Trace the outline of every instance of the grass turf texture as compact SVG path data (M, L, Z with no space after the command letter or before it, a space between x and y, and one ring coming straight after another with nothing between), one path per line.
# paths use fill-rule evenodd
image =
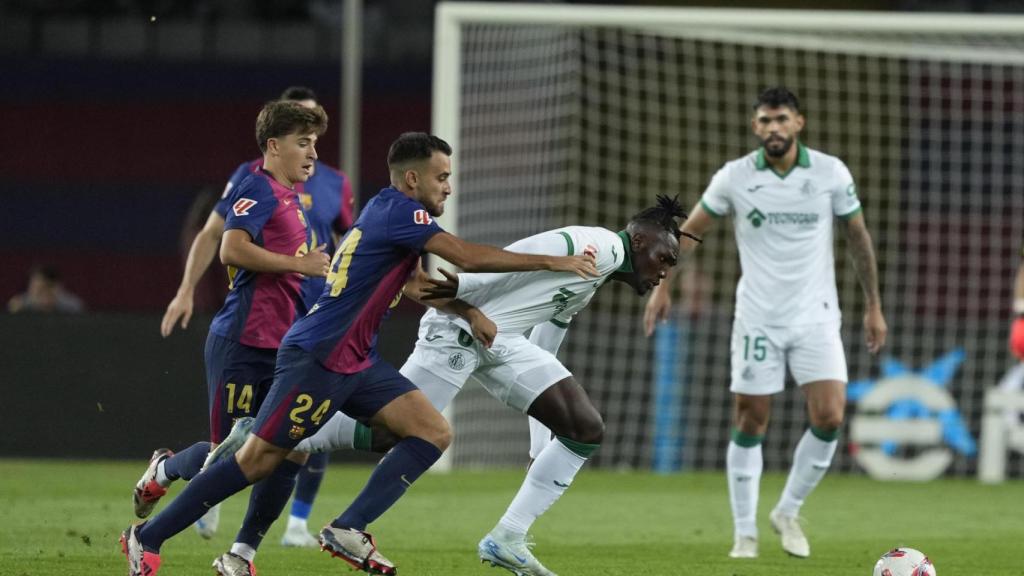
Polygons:
M869 575L875 559L895 544L920 548L932 558L940 575L1024 575L1019 552L1024 531L1024 482L985 487L972 480L945 480L923 484L883 484L861 477L828 476L803 509L813 554L808 560L786 557L766 518L785 480L781 475L767 475L762 482L760 514L761 556L758 560L729 560L732 537L726 485L720 472L664 476L584 470L564 498L534 525L535 552L540 560L562 576L600 574L767 576ZM106 575L127 573L117 541L120 531L133 520L129 493L146 463L0 460L0 576ZM403 575L499 576L508 572L479 564L475 545L500 517L523 477L522 470L425 475L391 511L371 527L384 554L397 563ZM229 548L247 502L248 490L224 503L218 536L205 542L190 528L164 545L161 576L210 575L212 559ZM256 561L261 576L352 573L345 563L313 549L284 549L277 545L285 524L281 519L267 537ZM355 496L368 474L369 468L330 467L309 524L317 528L331 519ZM184 483L177 483L168 497L175 495Z

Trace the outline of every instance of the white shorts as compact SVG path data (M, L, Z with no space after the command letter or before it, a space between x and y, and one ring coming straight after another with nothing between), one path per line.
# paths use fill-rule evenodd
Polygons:
M749 395L768 395L783 392L787 365L798 385L825 380L848 382L847 366L841 338L839 321L788 327L750 326L737 317L734 321L731 342L731 392Z
M472 376L497 400L510 407L525 413L536 398L549 387L572 375L555 356L532 343L522 334L499 334L490 349L484 348L468 333L452 322L440 318L436 321L421 324L418 339L413 352L401 369L401 373L423 390L434 405L447 404Z

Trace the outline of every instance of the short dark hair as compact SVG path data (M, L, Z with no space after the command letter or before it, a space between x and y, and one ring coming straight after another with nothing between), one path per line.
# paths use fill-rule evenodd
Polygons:
M315 133L319 136L326 131L328 120L327 114L322 107L318 105L313 108L308 108L294 101L282 100L277 100L266 103L259 113L256 122L256 138L261 152L266 153L266 144L269 139L283 137L293 133L300 134Z
M450 157L453 152L450 145L439 137L423 132L407 132L400 135L390 146L387 159L389 170L393 169L402 164L412 161L430 159L435 151L439 151Z
M303 86L290 86L283 91L280 97L281 100L288 100L295 101L308 100L319 101L314 91L310 88Z
M784 86L774 86L764 89L758 96L753 105L753 109L756 110L762 106L770 108L788 107L799 113L801 111L799 101L796 95Z
M681 234L679 230L681 224L688 216L678 200L678 196L671 198L665 195L656 196L657 206L645 208L633 216L630 221L630 226L638 225L647 226L663 231L670 231L677 240Z

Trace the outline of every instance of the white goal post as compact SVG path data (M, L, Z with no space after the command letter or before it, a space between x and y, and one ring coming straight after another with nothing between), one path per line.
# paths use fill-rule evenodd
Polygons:
M966 358L946 384L968 430L979 437L986 388L1010 362L1005 349L1012 277L1024 238L1024 117L1024 16L642 7L459 2L438 4L435 19L432 131L453 145L453 189L440 225L469 240L498 245L547 229L574 224L619 228L659 193L679 194L686 207L693 205L717 168L757 147L749 132L750 103L764 86L783 84L794 90L809 118L804 143L845 160L854 175L878 256L884 304L892 335L886 351L910 370L923 370L948 351L963 347ZM729 336L735 285L740 273L729 221L717 226L681 274L675 318L650 341L640 331L643 300L621 287L607 286L574 322L560 356L604 414L608 429L595 465L663 470L721 468L730 425ZM467 386L449 409L456 439L441 467L517 466L526 462L526 419L503 407L477 387ZM851 382L882 377L879 360L866 353L860 324L863 299L837 227L836 273ZM776 400L764 457L767 469L785 469L806 422L801 394L791 385ZM965 476L978 471L974 455L955 452L949 472ZM844 435L836 460L839 470L858 469L849 453L859 448ZM1024 474L1024 465L1014 459L1005 468L1012 477Z

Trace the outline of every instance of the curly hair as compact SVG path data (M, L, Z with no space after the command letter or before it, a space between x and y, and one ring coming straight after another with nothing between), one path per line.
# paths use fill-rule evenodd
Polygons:
M679 200L678 195L670 198L666 195L656 195L657 205L643 209L631 218L630 224L645 225L661 229L672 233L677 240L684 235L699 242L703 242L699 237L680 230L681 223L686 220L688 216Z

